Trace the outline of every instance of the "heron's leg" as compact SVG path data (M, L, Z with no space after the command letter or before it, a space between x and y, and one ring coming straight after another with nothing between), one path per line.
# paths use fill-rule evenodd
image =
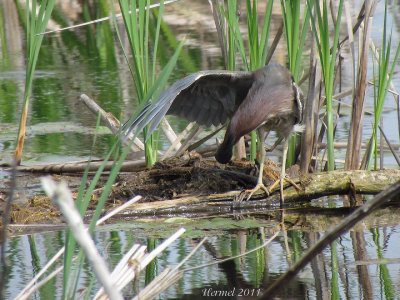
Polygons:
M264 132L263 130L258 130L258 134L260 138L260 146L261 156L259 169L259 173L258 177L257 184L254 188L250 190L245 190L247 191L245 192L250 194L246 197L248 201L254 193L260 189L262 189L269 197L269 190L265 186L263 183L263 171L264 165L266 158L266 153L264 145L266 135L268 135L268 132Z
M287 157L288 145L289 139L285 137L284 141L282 157L282 164L281 168L280 179L276 180L270 187L269 192L271 192L273 188L275 188L278 183L280 184L280 195L281 205L282 205L284 201L283 190L283 184L285 179L285 175L286 161Z
M280 178L280 190L281 202L281 206L284 202L283 189L283 184L285 177L286 164L287 154L288 150L289 138L285 138L284 141L282 158L282 162Z
M280 191L281 205L282 205L284 201L283 190L283 185L284 181L286 181L290 183L295 189L299 191L301 190L299 186L293 181L289 178L286 178L285 170L288 148L289 139L287 137L284 142L283 148L282 159L282 163L280 177L274 184L270 186L269 192L271 192L273 188L275 188L279 182L280 186Z

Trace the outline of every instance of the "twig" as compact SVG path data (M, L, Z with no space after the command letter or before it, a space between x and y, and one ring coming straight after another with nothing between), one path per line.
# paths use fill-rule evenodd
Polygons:
M192 122L188 124L184 131L181 132L176 139L171 145L169 148L162 157L161 160L161 161L167 158L171 152L175 149L179 142L179 145L181 141L193 127L195 124L195 122ZM181 144L180 149L182 146Z
M283 21L283 19L279 25L277 32L268 52L266 59L266 64L267 66L272 57L278 45L283 33L284 24Z
M141 199L142 199L142 196L138 195L139 196L136 196L127 202L120 206L112 210L112 211L96 221L96 226L102 225L101 224L115 215L123 211L137 202Z
M185 150L189 147L191 142L204 130L204 126L202 126L196 125L194 130L191 133L186 140L182 145L180 149L177 151L175 155L178 156L179 156L184 153Z
M139 293L131 300L141 300L154 299L154 297L167 288L173 284L181 278L183 274L182 272L177 272L173 271L169 268L167 268L160 274Z
M82 172L86 169L88 162L86 161L78 161L76 162L60 163L40 165L22 166L18 166L17 170L21 172L27 172L50 173L71 173ZM125 161L121 167L121 171L136 171L143 170L147 167L144 160L137 160L135 161ZM89 171L97 171L100 166L105 162L103 161L90 161ZM110 171L114 165L114 161L109 161L104 168L104 171Z
M180 141L177 141L177 136L172 128L170 124L165 117L163 117L160 126L164 134L170 142L172 145L174 142L174 146L175 150L178 150L181 146L181 145Z
M109 20L112 20L113 16L111 16L102 18L92 21L83 23L76 25L71 26L60 29L49 31L42 33L36 35L44 35L48 34L53 33L64 31L86 26L92 24L94 24ZM169 0L171 1L166 1L165 0L164 5L172 3L177 1L179 0ZM161 6L159 5L161 4L154 4L149 6L150 9ZM119 18L123 15L121 14L116 14L115 17L117 18ZM138 9L135 11L137 12L140 10ZM131 11L128 12L131 14Z
M190 151L194 150L201 145L211 138L226 126L223 126L225 125L221 126L206 136L188 147L187 150Z
M207 239L207 237L204 237L192 251L173 269L173 271L177 271L190 257L194 255L194 254L203 244Z
M120 291L126 286L126 284L136 277L137 272L138 274L137 266L137 262L143 259L146 250L146 246L142 246L138 244L134 244L131 248L123 257L114 269L112 273L113 279L117 286ZM92 300L100 300L107 299L103 286L96 294Z
M101 120L114 134L118 136L120 132L120 128L121 126L119 121L113 114L109 113L104 110L92 99L85 94L81 94L80 98L84 104L88 107L90 111L96 115L100 113ZM137 138L135 138L132 150L135 151L140 150L144 150L144 144ZM132 133L125 141L125 143L129 144L130 140L133 136Z
M394 197L400 195L400 180L386 190L380 193L371 200L366 202L365 204L357 209L351 214L345 218L335 227L327 231L323 237L303 255L303 257L290 267L288 271L277 280L261 295L260 299L272 299L281 287L286 284L317 255L328 245L353 227L358 222L367 216L380 206Z
M357 31L364 20L365 18L365 1L364 1L362 6L360 10L358 15L357 20L354 26L353 27L352 32L353 36ZM339 46L340 47L342 47L342 44L349 39L349 35L348 35L344 37L342 41L340 41Z
M28 299L32 293L33 293L52 279L60 272L63 270L63 266L60 267L55 270L51 273L44 279L42 281L38 282L38 280L61 256L64 252L66 247L62 247L46 264L35 276L24 288L17 296L15 299L22 300Z
M378 126L382 135L384 138L387 144L395 159L398 165L400 166L400 159L396 152L394 150L390 142L383 131L381 127L382 126ZM381 152L383 152L382 150Z
M150 253L145 254L146 247L144 246L135 245L127 254L125 254L112 273L114 282L118 283L118 288L123 289L129 282L133 280L140 271L144 270L149 263L185 232L185 228L181 228ZM170 273L170 269L167 269L158 276L139 293L135 298L144 299L151 298L158 293L164 288L170 286L165 284L165 276ZM102 287L93 299L105 299L104 290ZM174 280L181 278L176 276L178 274L170 274ZM159 287L163 283L163 288Z
M178 231L171 236L155 249L150 253L148 254L144 260L140 262L139 269L141 270L145 269L145 268L148 264L150 262L159 254L163 251L174 241L179 237L186 231L185 228L180 228Z
M88 161L75 161L77 162L58 163L50 164L46 164L23 166L18 166L16 170L20 172L45 173L71 173L82 172L86 169ZM141 171L147 169L144 159L142 160L136 159L137 160L125 160L122 165L120 171L124 172ZM216 149L216 145L210 145L196 150L196 152L205 157L213 156ZM103 163L103 161L90 161L89 171L96 171ZM114 163L113 161L109 161L104 168L104 171L110 171ZM132 159L143 155L143 151L133 153L130 157Z
M219 43L221 49L222 59L223 60L225 69L228 69L227 52L227 46L225 40L225 38L223 32L223 28L222 23L226 24L225 23L225 19L221 18L221 16L217 0L209 0L210 5L212 10L214 21L216 27Z

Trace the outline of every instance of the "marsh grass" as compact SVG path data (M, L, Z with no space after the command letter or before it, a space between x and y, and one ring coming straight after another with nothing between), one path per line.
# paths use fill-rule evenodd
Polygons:
M303 52L304 45L308 28L310 17L310 13L308 7L307 8L308 3L305 4L303 16L301 18L301 1L281 0L281 5L282 15L285 32L288 57L288 67L292 74L296 83L299 83L300 68ZM299 140L297 136L293 135L290 139L287 157L286 166L289 167L296 163L296 148ZM302 18L302 24L300 23Z
M20 121L17 142L17 146L14 154L18 164L20 164L22 155L26 130L26 125L33 78L43 38L43 35L38 35L39 33L43 33L46 28L55 4L55 0L44 0L39 3L35 0L27 1L26 14L26 65L27 63L26 72L23 108ZM40 6L37 14L36 12L39 5L40 3Z
M310 18L310 12L307 6L310 4L305 3L303 11L303 16L301 16L301 1L281 0L282 17L283 19L285 32L288 57L289 70L291 71L296 82L298 82L300 73L302 71L300 67L302 59L303 53L304 44L306 39Z
M317 20L311 18L312 27L319 55L322 71L324 83L324 88L326 99L326 120L327 142L327 156L328 170L334 170L335 166L333 141L334 137L334 128L332 102L334 90L335 68L337 59L339 35L340 32L341 18L343 7L343 0L339 0L338 8L334 30L333 40L330 42L330 25L327 5L327 1L323 1L322 5L322 9L319 1L313 1L307 0L308 7L311 16L311 9L313 5Z
M76 260L74 260L76 241L69 228L66 233L65 241L64 267L63 286L63 296L69 298L73 297L76 293L80 276L80 272L84 262L84 258L82 250L80 250ZM103 163L95 174L88 188L85 191L90 165L90 158L83 175L76 199L76 207L83 218L98 182L102 174L107 161L113 156L118 157L118 143L115 143L111 150L110 150ZM118 175L119 169L126 154L122 153L120 160L114 161L114 165L111 171L106 184L98 202L95 212L89 226L89 231L92 235L96 223L104 206L106 200L117 175ZM97 119L96 127L100 126L100 114ZM92 148L93 149L96 142L97 135L95 135Z
M373 78L377 80L374 81L374 119L373 134L372 138L373 142L370 144L368 164L367 168L370 169L373 162L374 170L378 169L378 135L382 112L384 105L396 64L398 60L400 51L400 43L397 48L392 62L391 59L392 33L387 37L387 1L385 1L385 8L383 29L382 38L382 45L377 58L377 79L375 76L375 62L373 66L374 74ZM374 159L372 160L372 155Z
M150 6L150 0L139 0L136 5L136 1L119 0L119 4L121 11L132 55L132 65L125 48L123 51L126 61L130 68L135 85L139 103L139 107L128 123L132 123L134 119L150 99L156 99L163 89L171 73L183 45L183 41L181 41L176 49L174 54L161 72L156 71L157 54L161 22L164 9L164 1L161 1L157 18L156 29L154 33L154 40L152 46L153 50L151 53L150 40L150 10L146 8ZM157 161L157 148L153 134L145 140L145 156L148 167L152 165ZM114 18L114 26L120 43L123 49L123 43L120 36L115 16ZM144 128L143 134L147 138L147 128ZM110 1L114 16L115 12L112 1ZM138 16L129 12L135 12L138 10Z

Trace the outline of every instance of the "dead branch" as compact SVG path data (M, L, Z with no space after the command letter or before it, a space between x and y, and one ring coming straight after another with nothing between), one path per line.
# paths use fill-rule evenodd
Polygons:
M44 164L24 166L17 166L17 171L21 172L44 173L55 173L59 174L64 173L75 173L84 172L86 168L89 161L74 161L72 162L60 163ZM122 172L132 172L141 171L147 168L144 159L142 159L144 156L144 151L137 151L129 155L131 160L126 160L124 161L120 170ZM198 153L203 157L208 157L213 156L217 146L213 145L198 149L197 153ZM89 171L97 171L104 161L100 160L94 160L90 162ZM103 171L110 171L113 165L113 161L108 161ZM7 165L3 165L3 167L12 167Z
M45 173L75 173L84 172L89 162L87 161L76 161L74 162L60 163L41 165L22 166L18 166L17 169L20 172ZM125 161L121 167L121 171L137 171L144 170L146 167L144 160L134 160L130 161ZM97 171L104 162L102 161L91 161L89 167L89 171ZM113 161L108 161L103 171L110 171L114 163Z
M80 98L84 104L88 107L90 111L96 115L100 114L101 120L111 131L113 133L118 136L120 129L121 125L118 119L112 114L105 111L92 99L83 93L80 97ZM132 148L133 151L144 150L144 144L137 138L135 138Z

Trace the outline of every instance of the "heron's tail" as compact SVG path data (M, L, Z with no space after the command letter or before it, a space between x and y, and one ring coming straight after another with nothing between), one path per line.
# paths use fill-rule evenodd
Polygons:
M227 163L231 160L232 156L233 147L235 143L234 138L234 134L230 132L229 127L228 127L223 143L219 146L217 151L215 155L216 160L220 163L226 164Z

